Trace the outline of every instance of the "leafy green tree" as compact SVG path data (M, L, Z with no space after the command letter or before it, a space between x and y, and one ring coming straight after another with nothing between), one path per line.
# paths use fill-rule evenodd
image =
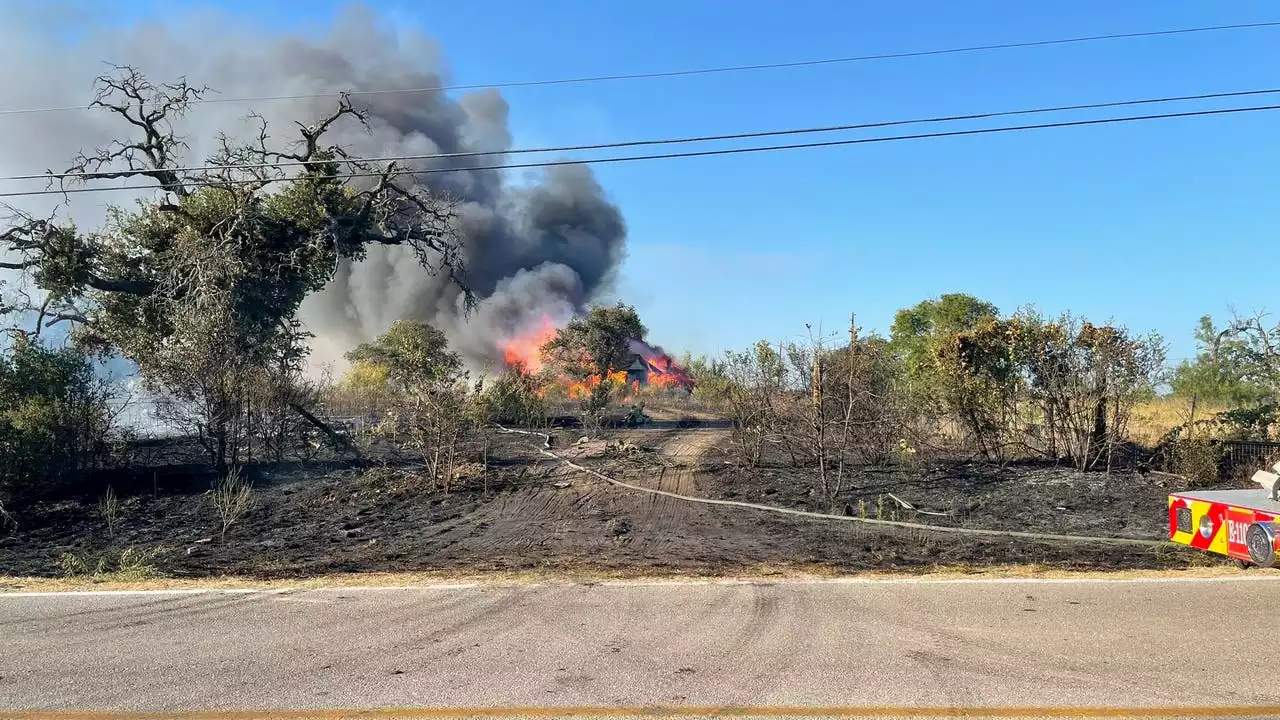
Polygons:
M403 181L396 165L375 166L350 158L342 147L326 143L326 136L340 124L363 123L366 115L344 96L332 112L314 122L301 123L293 145L283 148L268 143L269 127L260 117L258 137L241 144L221 135L218 149L201 168L186 167L181 151L186 145L174 126L207 91L181 82L156 85L132 68L122 67L98 78L93 107L120 119L127 134L107 147L78 155L56 179L63 185L125 180L153 185L156 193L129 208L110 206L102 225L92 232L14 209L15 224L0 233L1 267L26 273L45 297L30 308L40 328L59 321L73 323L73 338L105 354L117 354L134 362L150 388L196 408L195 421L215 446L236 445L253 368L285 367L294 372L305 355L305 337L295 319L303 298L325 286L343 260L361 260L370 244L410 246L427 270L445 273L461 286L467 303L474 301L465 284L451 202ZM214 452L222 467L227 451Z
M448 348L447 340L443 333L429 324L401 319L373 342L362 344L347 354L349 360L382 369L392 387L408 400L390 412L382 427L393 437L406 436L413 447L421 454L433 483L442 482L446 490L450 487L456 462L466 443L468 432L474 429L481 418L483 407L469 392L465 382L467 376L459 356Z
M1263 312L1250 316L1235 316L1230 324L1215 335L1215 352L1211 361L1223 372L1218 377L1224 380L1220 385L1234 390L1229 396L1238 405L1219 416L1240 437L1248 439L1273 439L1280 428L1280 324L1273 324Z
M936 368L935 359L939 350L952 341L956 334L975 330L984 322L998 318L998 309L992 304L966 294L952 293L943 295L936 299L925 300L910 308L899 310L890 329L890 348L903 360L908 380L914 382L919 389L924 389L935 380Z
M51 349L25 334L15 333L13 340L0 355L0 514L8 501L31 494L69 488L104 457L111 419L106 388L95 376L89 357L74 348Z
M585 380L591 376L604 377L612 372L626 369L632 355L630 340L644 340L647 332L634 307L619 302L616 306L600 306L592 308L585 316L574 318L541 348L542 356L554 369L578 380Z
M1171 387L1175 395L1188 398L1194 397L1202 403L1225 406L1229 409L1249 409L1263 403L1271 394L1268 390L1266 372L1260 372L1260 360L1266 354L1253 347L1249 333L1234 333L1232 325L1220 327L1208 315L1201 317L1195 335L1198 350L1194 360L1181 362L1174 370Z
M695 384L692 396L696 399L712 403L722 403L728 400L733 390L731 379L728 377L724 361L714 358L686 356L682 364L693 379Z
M400 392L412 395L431 392L455 385L464 375L460 356L449 349L447 339L443 332L429 324L406 320L395 321L387 331L372 342L362 344L345 355L349 361L381 370L392 387Z

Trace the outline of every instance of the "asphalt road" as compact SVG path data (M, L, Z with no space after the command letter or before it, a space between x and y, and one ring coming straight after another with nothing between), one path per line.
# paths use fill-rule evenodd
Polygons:
M1266 713L1280 714L1276 659L1280 582L1262 581L996 582L702 584L344 589L261 593L0 595L0 717L19 716L12 710L59 709L178 711L292 708L526 708L531 716L566 707L757 707L762 715L787 713L797 706L861 708L1073 707L1270 706Z

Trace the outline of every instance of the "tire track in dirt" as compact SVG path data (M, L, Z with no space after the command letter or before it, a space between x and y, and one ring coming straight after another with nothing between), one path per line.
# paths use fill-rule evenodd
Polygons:
M544 557L573 556L577 557L630 556L659 565L679 565L704 553L703 543L696 541L710 529L706 510L671 497L622 491L608 483L556 465L544 465L525 486L504 492L470 510L439 522L428 537L443 560L482 558L512 562ZM571 442L559 451L580 461L600 457L609 442L624 441L651 448L661 460L660 465L634 466L628 475L643 486L680 494L695 494L698 486L696 476L705 455L728 435L721 427L682 427L672 420L657 427L624 430L597 441Z
M461 548L469 553L481 552L507 554L517 554L533 549L556 545L565 534L573 529L575 519L589 513L593 491L583 479L575 479L569 488L556 488L548 481L535 487L522 489L499 497L492 505L490 509L468 519L468 532L460 541Z
M644 483L665 491L685 495L697 493L696 473L703 459L714 446L728 436L725 430L697 427L666 433L660 437L655 449L671 464L665 464L651 483ZM637 519L637 529L643 536L643 547L650 554L659 554L669 549L689 531L691 522L700 512L688 504L667 496L655 495L644 501L645 512Z

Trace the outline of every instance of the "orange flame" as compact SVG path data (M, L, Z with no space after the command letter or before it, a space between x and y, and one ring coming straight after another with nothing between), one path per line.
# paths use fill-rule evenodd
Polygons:
M574 381L563 378L559 381L565 385L567 394L570 399L582 399L588 397L603 381L601 375L591 375L584 381ZM610 384L616 387L626 387L626 371L612 371L605 376Z
M518 367L531 374L536 374L542 369L543 363L540 351L541 347L555 337L558 331L555 325L549 317L544 315L539 325L519 335L508 340L502 347L505 365L512 367Z
M545 364L541 355L541 348L556 337L559 329L549 316L544 315L537 325L508 339L501 347L505 364L523 374L536 375L542 372ZM631 397L638 397L641 389L641 381L629 381L626 370L611 370L603 376L593 375L581 381L561 375L538 388L535 392L541 398L554 390L558 396L561 391L570 399L585 399L607 379L610 385L624 391ZM692 390L693 379L661 349L636 341L648 368L646 384L662 389L675 388Z
M661 389L679 388L685 390L691 390L694 383L686 370L677 364L666 354L647 356L644 361L649 365L648 384Z

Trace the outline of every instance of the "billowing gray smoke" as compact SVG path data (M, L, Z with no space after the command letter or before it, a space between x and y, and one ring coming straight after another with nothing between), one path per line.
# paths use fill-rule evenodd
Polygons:
M610 287L626 251L624 220L585 166L550 167L532 184L514 186L501 170L466 169L502 163L511 144L506 101L494 90L475 92L453 99L438 91L360 95L358 91L439 87L447 82L436 48L425 37L381 31L372 12L356 9L340 17L331 31L317 39L274 36L218 18L192 18L165 25L92 33L69 51L40 36L29 18L0 12L6 43L0 43L0 61L8 68L27 67L32 74L8 73L0 82L6 107L86 104L93 76L103 71L102 60L137 66L154 80L167 80L182 72L195 84L207 84L223 98L354 90L353 102L371 113L368 132L354 124L336 129L331 138L359 156L393 156L484 151L494 155L407 163L411 167L450 170L420 177L432 190L449 193L457 202L469 283L483 300L480 309L464 319L456 289L445 278L428 275L406 248L371 247L367 260L341 268L331 285L304 304L302 316L316 337L313 361L340 364L343 352L385 330L394 320L405 317L429 321L440 327L475 366L499 360L499 343L547 316L561 320ZM0 170L9 175L62 166L75 150L105 144L121 130L121 123L95 112L0 117ZM274 141L288 140L295 120L309 121L333 109L336 99L227 103L199 105L182 124L192 146L189 162L199 163L213 148L208 144L220 129L234 136L253 131L244 118L253 109L271 122ZM78 196L70 214L86 227L100 221L104 195ZM128 200L114 193L111 201Z

